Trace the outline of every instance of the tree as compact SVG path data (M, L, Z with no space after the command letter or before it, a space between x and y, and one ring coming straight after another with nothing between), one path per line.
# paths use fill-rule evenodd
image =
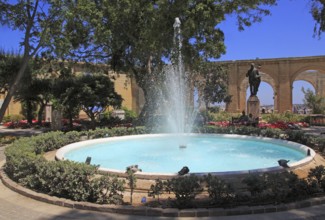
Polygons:
M311 5L311 9L310 10L313 17L315 21L314 32L315 35L320 37L323 31L324 33L325 29L325 2L322 0L310 0Z
M50 39L52 36L50 33L51 28L57 31L58 23L62 22L61 18L63 13L65 12L62 1L38 0L21 0L6 2L8 1L0 0L0 24L5 25L14 30L18 30L23 31L24 35L21 45L23 48L22 60L17 74L7 93L0 110L0 123L12 98L15 93L28 65L29 60L33 57L43 48L49 45Z
M103 74L96 74L92 75L84 75L77 78L76 81L77 87L72 88L73 92L72 93L76 95L74 98L80 105L82 109L87 115L91 120L92 124L92 128L95 128L96 118L99 114L103 112L110 106L115 107L113 108L121 107L122 100L123 100L121 96L115 92L114 83L110 80L108 76Z
M127 71L134 76L138 84L142 88L145 98L145 104L139 117L147 117L155 106L157 99L149 99L160 85L161 74L156 74L163 64L172 57L173 43L173 25L175 17L179 17L182 23L182 52L184 60L189 69L200 60L206 61L211 58L217 59L225 52L224 35L218 26L227 14L236 14L238 22L239 29L243 30L245 26L249 26L254 22L261 21L261 16L270 14L266 7L276 4L276 0L265 0L243 1L238 0L216 1L212 0L198 1L189 0L175 1L156 0L151 1L143 0L136 1L130 0L110 1L106 0L92 1L83 0L71 3L70 7L72 24L69 31L81 34L77 36L84 36L81 41L78 37L71 36L71 41L81 48L76 54L78 59L88 60L94 58L111 65L112 69ZM80 20L84 22L75 22Z
M81 108L79 101L76 97L78 97L79 92L77 88L79 87L77 80L72 74L72 70L70 67L66 67L61 63L57 71L59 75L58 78L54 79L53 92L54 99L53 102L54 109L55 108L63 110L63 114L68 118L69 122L69 128L72 129L73 127L73 119L78 116Z
M16 96L15 94L15 100L19 101L24 102L27 104L27 108L28 114L26 114L30 116L30 112L32 109L33 104L38 106L38 112L37 116L38 122L41 125L43 117L43 113L47 104L49 103L53 96L52 86L53 84L53 80L51 79L47 79L35 78L35 77L30 80L30 82L26 81L24 81L24 85L23 85L18 89L17 94ZM30 117L27 117L30 124L32 123Z
M195 82L194 86L196 87L205 104L206 110L212 104L224 102L227 103L231 101L231 97L228 93L228 77L227 70L226 66L221 65L211 62L205 62L198 66L198 78Z
M302 88L302 92L304 93L304 104L311 108L313 113L316 114L324 114L325 112L325 98L321 96L316 94L310 89L304 90L306 89Z
M21 64L22 58L19 54L16 54L12 52L8 52L1 50L0 51L0 93L1 93L5 94L8 90L12 84L17 73L19 69L18 69Z

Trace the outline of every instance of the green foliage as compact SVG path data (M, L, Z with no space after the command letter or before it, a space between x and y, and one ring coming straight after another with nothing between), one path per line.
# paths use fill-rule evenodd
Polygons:
M121 127L118 127L114 128L110 128L112 129L106 128L96 128L95 130L91 130L82 132L82 134L86 135L89 138L87 139L101 138L117 136L132 135L140 134L144 134L148 133L147 129L144 127L125 128Z
M304 104L305 104L310 108L312 109L313 114L324 114L325 110L325 99L323 96L315 94L314 93L312 90L308 89L305 91L303 87L302 89L303 94L304 92Z
M54 80L53 91L53 95L55 99L53 103L53 107L57 109L62 109L64 116L66 116L69 120L69 125L71 129L73 126L73 118L77 115L79 114L81 108L79 100L75 98L78 97L78 91L77 87L79 87L78 83L76 79L72 77L72 70L71 68L61 67L61 68L57 70L61 73L60 77Z
M305 121L303 120L307 117L304 115L294 114L294 113L287 111L287 112L279 114L277 113L267 114L263 114L261 115L262 119L263 120L269 123L274 123L279 122L279 121L288 123L289 122L298 122Z
M20 115L7 115L9 116L5 116L3 120L4 124L6 122L19 122L19 121L24 119L24 116Z
M77 90L76 95L74 99L78 100L79 103L83 110L91 120L93 124L93 128L95 128L95 121L97 116L101 113L105 111L107 107L112 106L115 108L120 107L123 99L120 95L115 92L114 83L110 80L108 76L103 74L96 74L94 75L84 75L77 78L77 85L80 86L73 88Z
M101 204L122 204L123 202L123 193L125 189L124 186L125 182L124 180L120 180L115 176L102 175L102 176L91 181L91 186L90 186L92 190L90 202L95 202Z
M148 191L148 196L151 197L155 198L157 195L158 201L159 203L159 197L162 193L163 195L164 187L165 183L161 180L160 179L156 179L155 184L153 184L151 185L149 190Z
M289 189L288 196L287 194L288 199L304 199L310 196L310 187L308 184L307 180L303 179L300 179L295 173L291 172L287 173L283 173L284 177L285 179L286 177L286 184L288 185Z
M65 161L50 162L44 159L41 154L47 151L56 149L73 142L78 141L82 135L86 135L90 138L96 138L109 136L144 133L146 128L131 129L118 128L114 129L99 129L92 131L61 133L63 132L51 132L29 138L22 138L18 139L5 149L6 159L5 170L8 176L14 180L32 189L60 197L71 199L78 201L88 201L103 204L107 203L112 204L121 204L123 199L124 186L125 182L113 176L98 176L97 167L75 162ZM263 175L251 174L245 177L241 182L246 185L241 189L247 189L251 195L248 199L252 204L261 203L278 203L296 200L310 197L316 193L323 193L325 190L325 169L323 165L310 170L307 181L299 178L294 173L267 173ZM197 195L203 191L203 179L212 204L215 206L229 204L240 204L241 199L231 184L218 177L210 175L202 179L195 175L191 175L172 179L167 181L156 180L156 183L151 186L148 192L148 196L159 197L164 191L175 194L176 200L174 206L181 208L194 207L193 201ZM295 139L308 142L310 147L316 146L320 147L323 143L322 139L303 134L298 131L284 136L291 139ZM254 134L258 134L257 130L245 130L234 127L229 127L219 131L220 128L212 127L216 130L204 130L207 131L234 133L245 133L249 131ZM131 203L134 190L136 186L136 179L133 172L128 174L127 183L131 191ZM260 135L265 135L274 136L278 131L271 132L263 129Z
M220 57L225 52L224 35L222 31L218 26L225 19L225 15L235 14L238 21L239 29L243 28L261 20L262 16L270 14L266 6L275 5L276 0L268 0L248 1L218 2L210 0L204 3L195 1L135 1L127 0L117 1L101 4L90 0L74 2L70 1L66 6L70 12L66 17L65 35L56 38L62 41L71 43L72 47L66 47L70 53L76 52L77 58L89 61L94 60L109 63L113 70L128 70L135 78L144 93L146 103L140 116L147 117L157 104L157 100L150 97L161 85L160 77L152 70L160 69L164 62L161 57L172 59L174 47L173 42L173 25L175 17L179 17L182 23L182 34L183 42L182 53L186 66L195 67L198 62ZM78 52L81 47L83 53Z
M205 104L206 109L208 109L209 105L223 102L227 103L231 101L231 97L228 93L228 77L227 70L226 66L222 65L216 65L215 63L207 62L202 62L198 66L197 70L200 80L196 80L194 86L198 89L201 96Z
M308 181L311 183L316 185L319 190L325 190L325 167L322 165L320 165L310 170L310 172L308 174Z
M137 179L133 171L132 170L128 170L126 171L127 173L127 178L128 182L127 183L130 189L130 202L132 205L133 201L133 193L136 186Z
M17 71L13 74L15 83L12 83L0 111L0 122L2 121L5 111L7 108L12 97L15 93L28 68L28 63L31 58L36 56L39 51L48 47L49 47L52 52L54 44L51 41L57 37L50 32L61 32L62 16L66 11L61 1L33 1L29 2L23 1L15 2L1 1L0 6L0 21L2 25L7 25L10 29L22 31L23 38L21 44L23 47L22 60L16 67Z
M325 149L325 138L323 137L310 137L309 139L309 143L312 147L313 145L313 149L320 152L320 153L324 153Z
M262 129L260 132L261 136L272 138L276 138L278 139L282 137L280 136L284 133L280 130L282 129L277 129L265 128L267 129Z
M170 180L167 180L166 187L166 191L170 193L171 192L175 193L176 201L176 205L180 208L184 208L191 207L192 205L192 201L203 189L201 186L200 182L200 178L194 175L189 175L191 176L187 176L176 178L174 178Z
M286 140L297 142L305 145L308 143L310 138L312 138L312 136L307 134L303 131L299 130L288 130L285 132L286 138Z
M322 32L324 32L325 30L324 14L325 12L325 3L321 0L311 0L310 3L311 7L310 11L315 21L314 32L315 35L319 37L321 36Z
M21 138L17 140L5 149L6 160L5 169L8 176L14 180L32 189L60 197L71 199L78 201L95 201L99 203L107 203L120 204L122 200L121 194L124 189L123 183L113 176L112 179L105 178L93 179L97 171L97 167L69 161L60 161L52 162L48 161L39 154L51 150L57 149L70 143L78 141L81 134L76 132L69 132L65 134L61 132L51 132L29 138Z
M211 174L208 174L208 176L205 176L205 182L206 180L209 195L212 204L226 204L232 202L235 198L235 194L233 186L220 178L216 176L212 176Z
M137 117L137 115L135 111L131 110L126 107L122 107L122 108L125 112L125 119L124 121L128 123L132 123Z
M6 145L10 144L16 140L18 138L15 136L10 136L4 135L0 135L0 147Z
M34 148L34 152L37 154L42 154L42 153L54 150L66 145L76 142L80 140L80 137L78 132L72 131L74 132L67 132L69 133L65 134L62 132L52 132L43 134L38 136L34 138L35 147Z
M263 175L255 174L249 174L249 175L245 177L241 182L247 185L247 189L253 197L260 197L264 190L266 190L267 187L265 179Z
M273 197L275 202L278 203L284 202L287 197L289 193L289 186L287 182L288 179L281 173L265 173L264 176L267 188L270 190L271 197Z
M230 113L225 111L221 111L217 113L211 112L212 118L213 116L213 121L231 121L231 118L234 116L233 113Z
M24 178L22 182L25 186L36 189L49 194L60 197L67 198L77 201L88 201L91 191L91 183L90 179L95 173L96 167L84 164L67 161L60 161L58 162L54 162L38 163L37 165L36 172Z
M5 52L4 50L0 49L0 92L7 92L10 86L13 82L17 72L18 72L20 63L21 65L22 60L21 56L12 52Z

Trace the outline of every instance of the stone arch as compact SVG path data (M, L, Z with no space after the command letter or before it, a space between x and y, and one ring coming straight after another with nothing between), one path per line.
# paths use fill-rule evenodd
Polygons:
M239 101L240 99L240 106L243 108L240 110L246 110L247 106L246 105L247 90L249 86L248 79L247 77L243 78L242 79L239 88L238 88L240 92L239 97L240 95ZM274 105L276 102L276 93L275 95L276 88L276 84L274 78L270 75L264 71L260 71L261 78L261 82L264 82L270 85L274 92ZM259 94L260 93L256 94L259 95Z
M293 111L298 112L299 112L298 109L301 109L302 106L304 106L303 103L304 95L302 91L301 92L301 87L307 88L311 88L314 92L315 90L315 86L308 81L303 79L297 79L299 80L294 80L292 84L292 97L293 103L292 101L293 107ZM298 106L293 106L296 104L298 104Z
M262 65L262 72L266 74L262 77L262 81L270 84L273 89L275 98L274 103L274 109L278 112L292 111L292 85L295 80L305 80L313 85L318 94L325 97L325 56L314 56L312 57L303 57L281 58L250 60L229 61L221 62L229 66L229 91L232 96L232 102L227 105L226 109L230 112L239 112L246 107L246 89L248 85L247 79L245 79L245 75L251 63L257 63ZM308 72L308 70L317 70L317 73Z
M322 95L325 96L325 87L324 89L325 83L325 69L321 67L317 66L307 66L300 69L295 72L294 73L292 77L291 84L293 85L294 82L298 80L303 80L309 82L315 89L316 94Z

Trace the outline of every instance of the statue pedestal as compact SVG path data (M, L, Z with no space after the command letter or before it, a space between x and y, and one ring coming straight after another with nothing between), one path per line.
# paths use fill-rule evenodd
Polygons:
M51 130L55 131L63 129L62 128L62 115L61 111L55 110L53 112L52 110L52 115Z
M247 102L247 115L252 114L254 119L255 118L256 118L260 116L260 102L257 96L250 96Z

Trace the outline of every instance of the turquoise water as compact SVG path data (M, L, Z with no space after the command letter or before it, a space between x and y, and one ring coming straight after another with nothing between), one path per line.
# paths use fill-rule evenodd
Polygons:
M92 159L90 164L99 165L103 168L115 169L125 171L126 167L135 164L139 165L143 172L172 173L176 173L184 166L188 166L191 173L202 172L214 172L237 171L265 168L278 166L278 159L285 159L290 160L289 164L305 158L305 153L279 144L260 140L207 136L195 136L187 137L187 148L180 148L178 139L174 137L148 137L139 139L112 141L108 141L104 143L91 145L67 152L64 156L65 159L81 162L84 162L89 155Z

